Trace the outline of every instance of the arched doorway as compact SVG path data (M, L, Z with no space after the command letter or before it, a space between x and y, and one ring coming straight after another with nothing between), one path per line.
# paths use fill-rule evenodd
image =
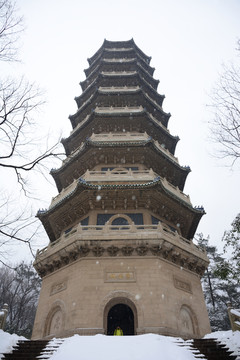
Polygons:
M120 303L111 307L108 313L107 320L107 335L113 335L116 328L118 325L123 330L123 334L126 335L134 335L134 315L132 310L128 305L121 303Z
M123 296L126 292L119 291L118 294L119 296L114 297L104 304L103 317L103 321L104 333L107 335L113 335L114 331L117 326L121 327L125 335L134 335L137 333L138 325L138 314L137 309L133 301L128 298L132 295L128 295L128 297ZM116 295L116 292L113 293Z

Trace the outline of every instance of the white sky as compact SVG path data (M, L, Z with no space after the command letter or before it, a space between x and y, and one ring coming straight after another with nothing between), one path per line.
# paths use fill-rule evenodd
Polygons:
M170 132L181 137L175 153L181 165L189 165L193 171L188 176L184 192L190 195L193 206L203 205L207 214L202 218L197 232L203 232L205 236L210 235L211 243L220 246L224 230L229 229L231 223L239 211L239 185L240 165L232 171L211 155L214 146L209 140L208 122L212 115L206 105L210 103L209 95L221 69L221 64L235 58L236 41L240 36L240 0L123 0L119 1L107 0L93 0L89 1L73 0L17 0L17 7L25 19L26 29L22 41L23 45L20 54L23 64L19 65L11 65L11 71L24 73L29 80L38 83L46 92L47 105L39 117L44 127L51 127L51 134L58 134L62 131L63 137L67 137L71 129L68 115L74 113L77 108L73 98L81 93L79 82L85 79L84 69L88 67L87 58L92 56L102 44L104 39L113 40L128 40L132 38L145 54L152 57L151 66L155 67L154 78L161 80L157 91L166 96L163 106L164 110L172 114L169 124ZM51 197L57 193L53 186L42 190L42 200L36 209L48 207Z

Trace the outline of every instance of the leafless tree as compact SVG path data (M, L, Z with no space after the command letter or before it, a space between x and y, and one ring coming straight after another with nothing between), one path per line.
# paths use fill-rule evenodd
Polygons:
M214 109L214 117L210 124L213 140L220 144L218 154L224 158L230 158L232 161L232 166L240 157L240 61L240 41L239 39L238 44L236 61L228 65L223 65L223 71L215 88L213 91L212 100L212 105Z
M0 268L0 310L4 303L8 304L8 314L6 324L6 330L11 333L16 333L30 338L31 334L37 305L41 283L41 281L37 274L31 265L21 262L23 263L18 264L16 271L10 269L2 266Z
M23 18L17 15L15 3L14 3L9 0L0 0L0 61L13 61L17 60L18 47L18 43L19 37L23 30L24 29L23 24Z
M44 167L43 160L54 157L59 158L61 153L56 151L58 142L50 146L48 142L43 149L41 149L42 137L38 139L36 135L37 131L33 119L34 111L40 107L42 103L42 99L40 91L33 85L28 83L21 79L19 82L6 80L0 84L0 139L1 143L0 152L0 168L11 169L16 175L16 179L24 191L27 191L24 174L36 168L38 169Z
M59 159L64 154L58 149L59 142L58 138L53 144L47 134L42 131L37 125L34 119L38 113L39 109L44 102L42 93L35 84L31 84L23 78L18 79L14 78L6 77L0 79L0 181L10 178L12 183L15 178L14 195L10 197L4 190L0 195L0 262L7 265L6 252L6 246L15 242L25 244L31 247L32 239L36 231L36 222L33 218L28 206L22 207L19 200L21 192L26 196L30 195L28 180L30 174L33 170L43 174L49 164L48 160ZM18 41L23 29L23 18L19 17L14 4L11 0L0 0L0 62L5 61L11 62L17 60ZM18 198L16 202L12 205L12 198Z

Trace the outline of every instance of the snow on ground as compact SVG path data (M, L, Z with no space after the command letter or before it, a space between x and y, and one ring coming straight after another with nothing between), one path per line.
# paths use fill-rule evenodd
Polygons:
M75 335L69 338L63 339L63 342L55 353L49 357L49 360L64 360L68 359L75 360L114 360L173 360L194 360L195 358L191 352L189 347L181 347L176 344L183 341L179 338L168 337L154 334L146 334L137 336L107 336L103 335L87 336L83 336ZM207 334L204 338L215 338L228 346L235 354L240 356L240 332L224 331ZM18 340L25 339L14 334L12 335L0 330L0 360L2 352L10 352L12 348ZM59 339L53 339L49 344L49 349L59 342Z
M190 351L177 345L177 339L153 334L145 334L147 335L131 336L107 336L103 335L87 336L82 336L76 335L65 340L56 353L51 356L50 360L64 360L68 359L75 360L91 360L95 359L100 360L147 360L177 360L194 360L194 357Z
M19 336L15 334L10 334L0 329L0 359L2 358L2 354L4 353L11 352L12 348L17 342L19 340L26 340L26 338Z

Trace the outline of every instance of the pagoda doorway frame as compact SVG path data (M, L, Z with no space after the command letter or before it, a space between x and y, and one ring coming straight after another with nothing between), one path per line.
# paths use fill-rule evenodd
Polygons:
M113 306L120 304L126 305L131 309L133 314L134 328L134 334L132 335L136 335L137 334L138 322L137 309L134 303L129 299L125 297L115 297L108 301L108 302L105 306L103 314L103 322L104 334L107 335L108 327L108 316L109 312Z

